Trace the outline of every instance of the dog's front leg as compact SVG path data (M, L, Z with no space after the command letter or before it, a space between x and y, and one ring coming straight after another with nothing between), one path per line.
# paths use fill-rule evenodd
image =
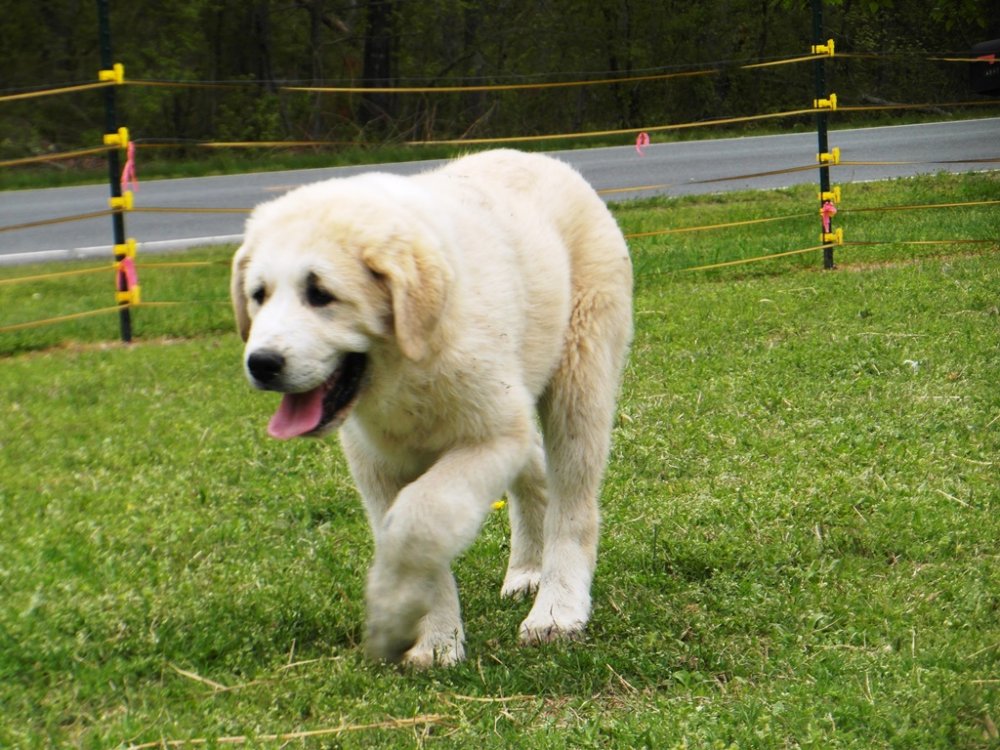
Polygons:
M383 578L378 575L381 566L374 565L370 571L368 593L368 652L372 657L423 669L436 665L448 666L464 659L464 635L457 589L453 576L447 567L435 574L415 577L404 583L405 577Z
M454 662L464 656L463 637L457 591L449 565L474 540L495 498L502 494L524 464L530 445L529 430L513 437L500 438L484 444L449 451L415 481L403 488L385 515L376 537L376 551L368 582L368 651L372 657L393 662L405 661L418 666Z

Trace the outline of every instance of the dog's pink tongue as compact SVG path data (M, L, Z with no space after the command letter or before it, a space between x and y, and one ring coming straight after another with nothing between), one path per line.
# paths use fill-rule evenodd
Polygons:
M323 404L324 388L321 386L304 393L289 393L285 394L277 411L270 420L268 427L269 436L279 439L288 439L302 435L309 432L317 427L321 420L323 412Z

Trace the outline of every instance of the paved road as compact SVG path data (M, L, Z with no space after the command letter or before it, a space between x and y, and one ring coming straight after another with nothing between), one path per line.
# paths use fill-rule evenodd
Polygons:
M658 194L679 195L743 189L775 188L817 181L817 170L764 177L711 182L702 181L814 164L817 147L814 133L671 143L649 146L642 157L630 146L553 153L578 168L608 200L621 200ZM968 121L837 131L830 134L830 145L840 147L844 161L941 161L1000 157L1000 117ZM136 207L249 208L300 184L371 169L365 166L142 182L136 195ZM0 233L0 264L106 255L110 252L111 219L105 218ZM143 252L171 250L196 245L239 241L245 214L171 214L135 212L126 216L127 234L138 239ZM0 227L101 210L107 207L107 185L0 193ZM832 173L835 184L942 171L960 172L998 166L960 163L861 167L841 166ZM382 170L405 174L428 168L429 161L378 166Z

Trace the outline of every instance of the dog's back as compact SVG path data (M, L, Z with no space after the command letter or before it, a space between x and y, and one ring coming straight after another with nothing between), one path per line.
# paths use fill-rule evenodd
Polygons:
M575 363L581 341L609 341L609 349L603 355L616 383L632 335L631 312L632 269L627 246L616 221L595 191L575 169L553 157L510 150L493 150L461 158L421 177L445 184L463 194L468 208L481 207L489 212L491 222L510 222L508 243L519 274L526 285L524 305L544 307L535 323L528 320L525 347L534 343L552 350L551 342L533 342L532 330L550 329L555 321L564 317L567 325L560 334L567 345L563 355ZM555 314L556 304L542 305L543 300L566 294L563 311ZM543 387L548 385L558 363L553 362L548 375L532 392L540 398ZM498 278L485 279L495 299L505 290L496 287ZM471 275L489 270L488 265L468 268ZM554 289L553 285L565 285L565 290ZM469 243L475 248L477 237Z

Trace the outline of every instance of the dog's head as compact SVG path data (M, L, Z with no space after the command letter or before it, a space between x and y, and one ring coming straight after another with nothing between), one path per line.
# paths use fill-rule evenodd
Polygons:
M377 362L396 351L414 362L429 356L432 339L447 298L451 274L440 250L439 239L406 201L410 191L404 178L371 175L308 185L256 209L248 221L244 244L235 254L232 266L231 293L238 330L246 343L244 361L247 376L256 387L286 394L269 425L269 434L278 438L324 435L341 424L376 374Z

